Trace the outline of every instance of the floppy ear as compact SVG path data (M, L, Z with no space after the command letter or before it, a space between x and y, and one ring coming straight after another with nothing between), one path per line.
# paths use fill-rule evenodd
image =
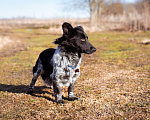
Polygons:
M62 27L64 35L68 35L72 33L73 31L73 27L71 26L72 25L66 22L64 23L63 23Z

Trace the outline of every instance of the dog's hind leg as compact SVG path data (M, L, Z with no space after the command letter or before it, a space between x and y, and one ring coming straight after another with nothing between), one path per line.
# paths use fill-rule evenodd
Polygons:
M33 77L28 90L27 93L28 94L32 94L34 88L35 82L36 84L37 79L40 75L40 71L39 71L35 73L34 73Z
M28 94L32 94L34 87L35 84L39 76L43 73L43 69L42 64L40 60L39 59L35 66L34 68L33 66L33 77L28 90L27 93ZM37 64L38 64L38 65L37 66Z
M50 74L41 74L41 76L45 85L48 87L51 87L49 88L53 89L53 82L51 78L50 79Z

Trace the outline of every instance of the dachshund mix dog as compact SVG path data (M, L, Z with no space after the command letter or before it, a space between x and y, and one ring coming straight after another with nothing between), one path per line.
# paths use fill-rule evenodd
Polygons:
M82 53L90 54L95 53L96 49L93 45L89 43L88 38L88 37L81 26L76 26L78 27L73 28L71 24L70 24L66 22L62 24L63 34L61 38L58 38L53 42L58 45L56 49L50 48L43 51L39 56L38 60L37 60L35 65L33 68L33 77L31 83L27 92L28 94L32 94L36 80L41 74L42 79L43 79L45 84L49 86L54 89L53 90L55 95L55 99L56 103L65 103L62 99L61 90L61 86L68 86L68 100L72 101L75 100L79 100L77 99L79 98L74 95L73 90L76 80L79 77L80 73L80 66Z

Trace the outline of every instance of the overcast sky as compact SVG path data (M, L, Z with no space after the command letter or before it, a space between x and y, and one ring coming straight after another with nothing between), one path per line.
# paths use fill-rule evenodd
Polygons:
M25 17L36 18L44 19L53 18L85 18L89 17L89 12L83 8L82 10L80 9L75 9L69 10L67 6L69 5L67 2L71 0L0 0L0 19L11 18ZM121 1L128 2L135 2L135 0L123 0Z

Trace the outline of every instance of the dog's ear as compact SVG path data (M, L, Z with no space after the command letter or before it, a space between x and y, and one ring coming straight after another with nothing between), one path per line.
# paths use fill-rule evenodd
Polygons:
M64 35L70 35L73 31L74 30L71 24L66 22L64 23L63 23L62 27Z
M80 31L84 31L83 27L81 26L77 26L76 29Z
M64 37L63 36L61 37L56 39L53 43L54 44L60 44L64 41Z

